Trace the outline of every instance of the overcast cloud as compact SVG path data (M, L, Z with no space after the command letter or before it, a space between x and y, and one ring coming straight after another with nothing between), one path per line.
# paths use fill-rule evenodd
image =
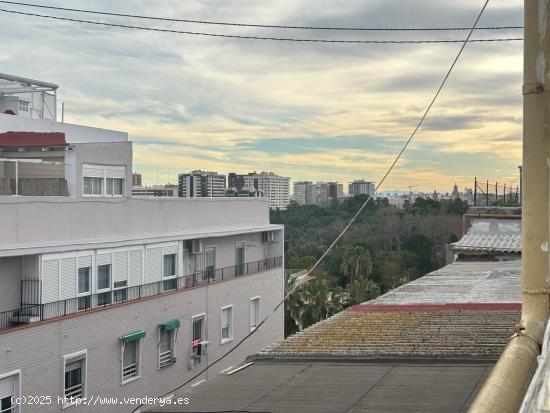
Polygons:
M200 168L222 172L258 170L272 170L296 179L347 181L356 178L377 180L414 127L459 48L460 44L394 45L336 45L211 38L90 26L1 13L0 71L60 84L60 100L65 102L67 122L128 131L134 143L134 169L143 173L146 183L175 182L176 173ZM450 191L454 182L471 188L474 176L516 184L517 166L521 161L521 94L522 42L469 44L426 124L383 189L419 185L418 189ZM63 1L43 0L42 4L181 18L272 24L374 27L391 26L470 26L483 3L479 0L345 0L137 1ZM312 38L355 39L402 39L463 38L467 33L341 33L226 27L144 21L90 15L80 16L88 19L218 33ZM522 25L522 0L493 0L479 25ZM521 31L475 33L474 37L523 37ZM74 13L32 9L39 13L75 17ZM5 9L31 10L27 8L1 5Z

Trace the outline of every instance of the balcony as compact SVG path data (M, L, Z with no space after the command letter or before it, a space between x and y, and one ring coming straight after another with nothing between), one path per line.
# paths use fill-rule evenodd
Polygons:
M27 324L66 316L77 313L82 313L93 310L137 301L144 298L158 296L188 289L237 278L243 276L263 272L282 267L282 257L277 257L216 269L211 269L184 276L169 278L157 282L130 287L116 288L110 291L93 294L47 303L36 303L41 286L39 280L22 280L22 302L20 307L16 309L0 312L0 330L8 329Z

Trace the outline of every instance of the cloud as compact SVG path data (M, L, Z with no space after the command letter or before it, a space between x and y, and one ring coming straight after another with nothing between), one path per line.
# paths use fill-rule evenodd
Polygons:
M135 168L144 172L145 182L175 181L176 173L193 169L213 169L220 172L256 170L273 170L296 179L349 181L355 178L378 180L417 123L458 50L460 44L394 45L343 45L291 43L197 37L79 25L0 13L0 25L5 28L1 53L2 71L60 84L59 101L65 101L66 121L128 131L135 144ZM466 186L473 173L492 180L513 176L521 157L521 99L522 43L478 43L468 45L433 110L388 182L392 185L425 185L419 189L447 190L456 181ZM105 0L87 1L88 9L182 18L291 25L398 27L469 26L480 9L479 1L425 0L279 0L275 2L198 0L153 2L144 0L113 2ZM143 21L139 24L177 29L233 34L345 39L463 39L466 32L381 32L337 32L225 27ZM522 25L522 1L501 0L490 4L479 25ZM521 31L497 32L475 32L474 37L521 36ZM85 16L91 19L138 23L131 19ZM79 1L67 1L65 7L83 7ZM75 17L73 13L51 12L55 14Z

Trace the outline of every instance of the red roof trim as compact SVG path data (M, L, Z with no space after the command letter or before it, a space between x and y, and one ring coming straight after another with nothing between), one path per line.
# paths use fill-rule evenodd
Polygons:
M8 132L0 133L0 147L34 147L57 146L66 146L68 145L65 138L65 134L60 132L16 132L10 131Z
M521 309L521 303L450 303L448 304L410 304L402 305L366 304L362 304L353 306L348 309L348 311L357 312L434 312L457 311L496 311L519 310Z

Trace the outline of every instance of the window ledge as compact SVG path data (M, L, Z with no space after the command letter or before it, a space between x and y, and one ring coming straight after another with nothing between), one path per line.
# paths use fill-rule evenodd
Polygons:
M141 378L141 375L137 376L124 380L121 381L121 385L125 385L132 382L137 380Z
M233 341L233 340L232 336L231 338L222 339L221 342L222 345Z

